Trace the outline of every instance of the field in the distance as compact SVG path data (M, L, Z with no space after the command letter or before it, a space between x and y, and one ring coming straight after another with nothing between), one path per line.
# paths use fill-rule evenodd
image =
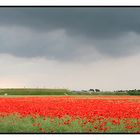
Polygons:
M5 96L7 97L0 97L0 133L140 133L140 96L46 96L38 97L34 96L30 97L31 96L15 97L11 97Z
M88 92L90 91L84 92L85 91L76 92L65 89L45 89L41 88L43 89L38 88L34 89L26 88L20 88L14 89L14 88L12 89L0 89L0 95L15 95L19 96L20 95L24 96L25 95L128 95L128 93L124 92Z
M24 95L22 96L27 95L62 95L69 94L69 91L65 89L36 89L22 88L13 89L15 88L11 89L0 89L0 95Z

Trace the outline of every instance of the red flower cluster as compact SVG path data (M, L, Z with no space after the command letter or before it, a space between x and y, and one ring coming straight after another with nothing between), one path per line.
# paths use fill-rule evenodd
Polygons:
M18 113L23 116L33 115L31 116L35 117L35 115L37 115L49 117L58 117L60 118L66 115L68 115L74 118L78 117L82 118L86 118L90 120L91 118L100 116L103 118L133 118L140 119L140 101L139 103L140 97L124 96L113 96L100 96L87 98L83 97L64 97L60 96L62 97L37 97L7 98L0 98L0 113L3 114L9 114ZM112 123L115 124L119 124L119 122L114 120Z

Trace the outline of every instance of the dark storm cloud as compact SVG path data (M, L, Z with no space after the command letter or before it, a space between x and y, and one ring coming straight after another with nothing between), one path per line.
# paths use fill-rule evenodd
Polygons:
M1 44L0 53L9 53L17 56L26 57L47 57L48 59L65 60L71 60L75 58L87 57L88 55L90 59L95 59L95 50L101 54L113 57L118 57L128 55L135 53L140 51L139 45L140 43L140 39L139 35L140 31L140 8L76 8L51 8L53 7L45 8L30 8L0 8L0 24L1 28L0 39Z
M78 34L81 33L84 35L87 35L97 37L111 37L121 33L127 32L129 31L140 32L140 8L87 8L50 8L52 7L46 8L35 8L31 7L33 8L0 8L0 19L1 17L0 23L3 24L18 25L29 26L30 28L34 28L38 30L47 30L53 28L53 29L58 28L65 28L70 32L74 32Z

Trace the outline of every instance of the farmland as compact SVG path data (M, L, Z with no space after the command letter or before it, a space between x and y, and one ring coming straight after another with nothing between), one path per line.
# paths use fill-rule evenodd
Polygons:
M32 95L65 95L65 93L69 93L69 91L65 89L31 89L27 88L29 89L23 88L18 88L20 89L16 88L18 89L0 89L0 95L6 95L4 94L11 95L23 95L21 96L27 95L25 96Z
M11 97L5 96L7 97L0 97L0 133L140 133L140 97L138 96L78 96L70 96L63 95L59 96L19 96L18 98L15 96Z
M86 91L88 92L82 91L76 92L68 90L69 89L45 89L41 88L43 89L37 88L32 89L30 88L18 88L16 89L13 88L9 89L0 89L0 95L14 95L18 96L20 95L24 96L25 94L25 96L34 95L40 95L38 96L43 95L129 95L128 93L124 92L104 92L106 91L102 92L92 92Z

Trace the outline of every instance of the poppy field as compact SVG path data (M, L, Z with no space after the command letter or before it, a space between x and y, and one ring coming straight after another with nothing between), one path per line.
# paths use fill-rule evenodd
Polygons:
M31 97L0 97L0 133L140 133L140 96L59 96L37 97L33 96Z

